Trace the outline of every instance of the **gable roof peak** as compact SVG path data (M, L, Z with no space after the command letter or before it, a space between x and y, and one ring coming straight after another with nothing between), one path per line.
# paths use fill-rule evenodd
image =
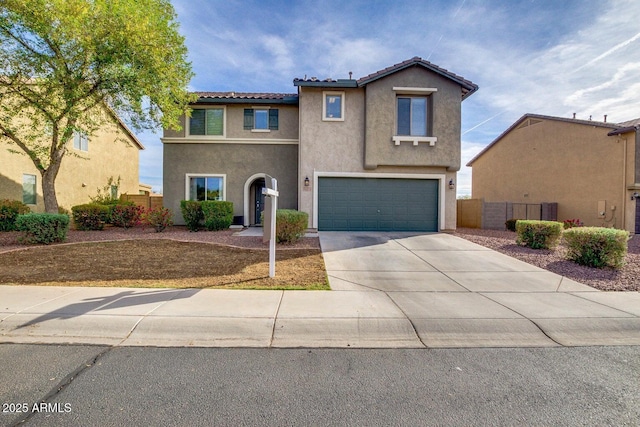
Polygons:
M363 86L384 77L413 66L420 66L451 80L460 85L462 89L462 100L478 90L478 86L472 82L444 68L438 66L415 55L414 57L378 71L361 78L357 80L358 86Z

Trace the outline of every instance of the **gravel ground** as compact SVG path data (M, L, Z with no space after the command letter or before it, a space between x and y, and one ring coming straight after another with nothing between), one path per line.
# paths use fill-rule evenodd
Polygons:
M173 226L158 234L151 228L136 227L128 229L113 227L107 227L101 231L85 231L69 230L66 243L73 243L97 241L108 241L140 239L173 239L171 240L219 244L245 248L269 250L268 243L262 243L262 237L233 235L241 230L207 231L190 232L183 226ZM17 232L0 232L0 253L16 249L32 247L34 246L21 244L18 240L21 234ZM294 244L277 244L278 249L320 249L318 237L304 237Z
M561 245L554 250L537 250L516 245L516 232L505 231L458 228L455 234L470 241L495 250L518 259L561 275L601 290L610 291L640 291L640 235L633 236L628 243L628 253L625 260L625 265L618 270L609 268L599 269L582 266L565 259L567 250L565 246Z
M640 236L633 236L628 243L628 254L623 267L619 270L609 269L597 269L581 266L565 259L566 249L562 244L555 251L543 250L535 250L515 244L516 236L514 232L506 231L459 228L455 234L460 237L569 278L601 290L612 291L640 291ZM69 230L67 243L140 239L168 239L229 245L243 248L268 249L268 244L262 242L262 237L235 236L236 230L229 230L214 232L205 231L189 232L184 226L173 226L161 233L156 233L153 229L139 227L128 229L109 227L102 231L83 231ZM30 247L19 243L20 232L1 232L0 237L0 253L11 250ZM278 249L320 249L319 238L304 238L292 245L278 245Z

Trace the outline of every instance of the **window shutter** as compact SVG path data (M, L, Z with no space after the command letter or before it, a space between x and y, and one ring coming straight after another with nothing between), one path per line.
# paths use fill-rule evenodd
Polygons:
M223 109L214 108L212 109L207 109L206 128L206 135L224 135L224 128L223 130L224 123L224 116Z
M253 129L253 116L254 114L253 109L244 109L244 130L249 130Z
M272 130L278 130L278 109L270 109L269 112L269 129Z
M194 109L191 114L190 121L190 135L205 135L205 109Z

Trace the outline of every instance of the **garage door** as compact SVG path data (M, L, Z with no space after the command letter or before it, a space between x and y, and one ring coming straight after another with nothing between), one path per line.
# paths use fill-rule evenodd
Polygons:
M318 181L318 230L349 231L438 231L438 180L377 178L320 177Z

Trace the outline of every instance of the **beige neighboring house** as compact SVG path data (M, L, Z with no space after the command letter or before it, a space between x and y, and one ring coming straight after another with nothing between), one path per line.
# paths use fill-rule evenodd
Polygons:
M163 181L164 205L176 213L176 224L184 222L180 214L180 200L226 200L234 203L234 222L245 226L259 224L264 201L261 193L267 174L278 179L280 196L279 207L301 210L309 214L309 227L325 230L410 231L438 231L456 228L456 175L461 163L461 102L478 89L477 85L418 56L358 79L328 79L306 78L293 80L298 93L284 94L270 93L198 92L198 100L192 106L192 113L181 132L165 131L162 140L164 148Z
M69 152L63 159L55 184L57 198L59 206L68 209L75 205L91 202L89 197L95 197L98 189L102 190L107 184L110 177L120 178L119 194L139 194L139 151L144 148L138 139L119 119L117 125L107 126L90 137L76 135L68 143ZM23 201L35 212L44 212L44 201L42 196L41 175L32 162L20 148L0 138L0 199L10 199ZM8 150L19 151L15 153Z
M640 119L619 123L613 123L526 114L517 121L469 162L467 166L472 167L472 198L492 202L531 203L557 202L557 220L578 219L588 226L603 226L623 229L640 234Z

